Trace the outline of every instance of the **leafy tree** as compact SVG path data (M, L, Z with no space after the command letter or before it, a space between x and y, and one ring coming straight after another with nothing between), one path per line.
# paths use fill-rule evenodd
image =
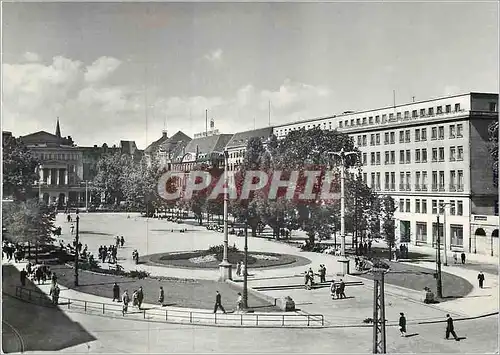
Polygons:
M387 195L383 197L381 202L382 218L382 234L386 242L389 249L389 260L392 260L392 249L395 245L396 240L395 235L395 225L394 214L396 210L396 206L395 201L391 196Z
M124 198L123 185L125 179L134 179L136 178L134 169L132 167L132 160L130 156L116 152L117 153L103 155L97 163L97 174L94 179L93 184L95 189L100 193L104 193L106 204L118 204Z
M6 137L3 142L2 146L3 150L3 197L13 197L14 200L19 200L24 201L28 198L33 197L32 188L35 182L39 180L37 169L40 163L37 159L20 140L12 137Z
M39 244L47 244L53 242L53 233L55 229L54 223L56 214L55 210L35 199L24 201L20 201L7 205L3 205L3 210L2 223L9 238L14 242L34 244L37 252Z
M380 238L381 234L381 212L382 214L381 207L381 199L377 197L373 199L373 200L368 211L368 216L367 220L369 233L370 233L371 237L375 239Z

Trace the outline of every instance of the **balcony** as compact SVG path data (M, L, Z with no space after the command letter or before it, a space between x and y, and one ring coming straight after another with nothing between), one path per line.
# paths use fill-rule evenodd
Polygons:
M375 191L381 191L381 187L379 185L375 187Z
M399 184L399 191L405 191L405 184Z
M450 156L450 160L451 162L456 161L456 158L454 156Z
M390 189L391 191L395 191L395 184L390 184Z
M421 191L427 191L427 185L426 184L422 184L421 187Z
M449 186L449 190L450 192L454 192L457 191L457 188L455 184L450 184Z
M445 191L445 185L443 184L444 185L439 185L439 191L441 192Z
M463 192L464 190L464 186L463 185L459 185L457 188L458 193L459 192Z
M415 184L415 191L420 191L421 189L419 184Z
M438 185L436 184L432 184L432 191L438 191Z
M411 184L406 184L406 191L411 191Z

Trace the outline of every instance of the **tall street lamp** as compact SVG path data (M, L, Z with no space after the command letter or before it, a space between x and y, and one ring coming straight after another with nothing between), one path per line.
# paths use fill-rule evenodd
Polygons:
M76 212L76 232L75 259L75 270L74 281L74 285L77 286L79 285L78 279L79 263L79 247L78 249L79 241L79 211L77 207Z
M444 203L440 203L440 210L443 211L443 225L444 223L443 230L443 237L444 257L444 266L448 266L447 259L447 235L446 230L447 232L446 221L446 207L450 206L452 204L448 202Z
M341 159L341 210L340 208L341 216L341 257L338 261L342 264L342 271L343 275L349 274L349 260L345 254L345 163L348 156L357 156L358 152L353 151L345 152L343 147L340 152L327 152L328 155L333 154Z
M440 242L441 244L440 237L440 226L439 213L437 216L437 255L436 259L437 267L437 273L436 277L437 287L437 295L440 299L441 298L443 297L442 290L442 284L441 263L441 257Z
M219 264L220 276L220 281L232 280L232 266L228 259L228 204L229 200L228 189L228 169L229 165L228 161L229 155L226 149L222 152L214 151L214 153L223 154L224 158L224 233L223 256L223 261Z

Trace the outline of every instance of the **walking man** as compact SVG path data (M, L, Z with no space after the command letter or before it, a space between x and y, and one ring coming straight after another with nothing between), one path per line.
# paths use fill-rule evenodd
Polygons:
M484 275L482 271L481 270L477 277L479 283L479 287L482 288L483 288L483 284L485 279Z
M225 315L227 313L222 305L221 300L221 296L219 292L220 291L216 291L216 296L214 308L214 313L216 313L219 307L222 310Z
M113 286L113 300L112 300L114 303L115 299L119 302L120 300L120 290L119 285L115 282Z
M326 267L322 264L321 263L319 271L320 277L320 282L322 283L326 282Z
M164 300L164 291L162 286L160 286L159 295L158 301L161 306L163 306Z
M403 312L400 313L399 324L399 328L401 336L402 337L406 337L406 319Z
M242 310L242 295L239 291L238 294L238 295L236 308L237 312L241 312Z
M461 260L462 264L465 264L465 261L466 257L464 252L462 252L461 255Z
M339 287L340 298L344 298L344 299L346 298L345 291L345 284L343 280L341 278L340 282Z
M122 300L123 304L122 313L123 316L127 313L128 309L128 305L130 301L130 296L129 298L128 292L126 289L122 296Z
M137 294L137 301L139 310L141 310L141 307L144 297L142 286L141 286L138 291Z
M21 285L24 287L26 284L26 279L28 274L27 272L23 267L23 269L20 273L20 277Z
M447 321L446 334L445 338L448 339L450 334L453 335L454 339L457 341L459 341L460 340L456 334L454 330L454 327L453 320L449 314L447 314L446 317L447 317Z

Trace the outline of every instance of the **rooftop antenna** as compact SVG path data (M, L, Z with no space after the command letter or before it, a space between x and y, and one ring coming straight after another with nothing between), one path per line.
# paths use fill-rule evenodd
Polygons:
M393 106L395 109L396 105L396 92L397 91L393 90Z
M412 96L412 102L415 102L415 96Z
M271 102L269 99L268 106L268 123L270 127L271 125Z
M208 111L206 108L205 112L206 126L205 136L208 136Z

